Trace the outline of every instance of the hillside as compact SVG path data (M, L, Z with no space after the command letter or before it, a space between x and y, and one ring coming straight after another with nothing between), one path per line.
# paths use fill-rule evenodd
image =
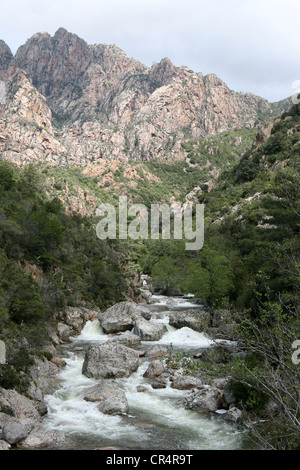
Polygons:
M270 254L274 257L277 250L296 244L299 227L298 223L299 207L299 164L300 148L299 144L300 130L299 106L295 105L289 112L284 114L259 133L251 146L234 166L221 172L212 190L198 192L193 201L205 204L205 244L200 253L184 255L185 263L180 255L176 264L179 270L174 269L174 284L178 285L180 278L185 291L193 292L198 296L203 297L211 303L220 303L226 299L242 308L251 304L251 284L255 276L261 270L273 279L275 289L285 290L287 279L283 282L275 267L276 262L270 260ZM293 287L293 279L289 287Z

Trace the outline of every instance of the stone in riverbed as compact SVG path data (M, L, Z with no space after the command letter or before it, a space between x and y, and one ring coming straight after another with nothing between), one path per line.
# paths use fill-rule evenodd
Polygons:
M208 386L201 389L196 389L191 392L187 397L179 401L179 404L184 406L184 408L195 411L209 411L214 412L218 410L222 405L222 401L223 397L222 393L219 389L215 387Z
M110 339L107 341L112 342L116 342L130 348L138 348L141 344L141 342L140 337L128 331L121 333L114 336Z
M243 414L241 410L236 407L232 406L227 412L225 416L226 420L232 421L238 423L236 422L240 422L242 419Z
M162 363L158 360L153 360L155 361L151 362L150 363L147 368L147 369L143 375L143 377L148 378L153 378L157 377L163 373L164 371L164 367Z
M56 448L61 449L67 445L67 441L66 436L62 431L56 431L46 430L42 427L36 427L29 435L27 438L17 443L17 447L30 450L38 449L47 447L52 448Z
M85 357L82 369L82 372L85 376L93 378L112 378L129 377L132 372L136 371L139 365L139 355L137 351L117 343L110 341L101 345L93 346L87 351Z
M106 414L127 414L129 409L128 404L125 393L112 381L104 381L96 385L85 390L84 395L84 400L92 402L99 402L98 409L102 412Z
M113 415L120 414L128 414L129 409L128 404L126 397L124 393L122 394L120 393L113 396L109 397L98 405L98 407L97 407L99 411L105 414Z
M169 311L169 324L174 327L178 329L185 327L188 327L196 331L201 332L206 331L210 327L211 323L211 315L209 311L204 309L196 309L192 308L194 309L189 309L177 311Z
M201 379L192 376L186 375L180 375L175 377L172 383L172 388L180 390L190 390L197 387L202 385L202 383Z
M137 305L137 304L131 301L124 301L116 304L109 308L98 316L98 319L105 333L116 333L132 329L134 325L134 321L138 318L144 316L149 316L150 312L146 307Z
M157 323L145 320L144 318L138 318L135 322L134 326L133 333L139 336L142 341L157 341L162 338L163 334L167 332L167 328L165 324L161 323Z
M29 423L13 422L7 422L9 423L5 424L2 430L2 438L10 444L15 444L20 441L24 439L29 435L32 430L34 426L34 425Z
M167 373L162 373L161 375L154 377L151 383L151 387L154 389L159 389L166 388L169 378L169 374Z

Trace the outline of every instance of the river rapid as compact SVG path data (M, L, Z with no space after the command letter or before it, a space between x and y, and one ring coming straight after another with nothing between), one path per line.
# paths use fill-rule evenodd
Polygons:
M57 388L54 394L45 397L48 411L43 423L46 430L60 430L70 437L73 450L90 450L99 448L112 447L129 450L229 450L238 449L243 450L251 448L247 429L227 421L218 413L204 414L179 407L176 402L189 392L173 389L169 383L165 389L154 389L143 375L149 364L147 356L141 358L139 369L128 378L115 379L119 386L125 392L129 406L129 415L107 415L100 412L95 402L88 402L83 399L83 390L96 384L98 380L85 377L81 372L86 349L92 345L102 343L108 340L109 336L104 334L99 321L87 322L79 337L73 337L64 353L66 365L61 371ZM176 329L169 326L168 310L183 309L197 307L190 299L166 297L153 294L153 303L146 306L151 310L154 322L165 322L167 331L159 342L142 342L142 349L146 350L156 344L167 346L172 345L173 350L193 353L210 346L212 342L208 337L187 327ZM147 389L142 392L136 391L139 384Z

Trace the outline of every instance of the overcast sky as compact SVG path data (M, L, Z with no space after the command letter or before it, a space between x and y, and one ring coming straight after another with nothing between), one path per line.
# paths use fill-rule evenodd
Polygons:
M292 95L300 85L300 0L51 0L1 0L0 25L0 36L10 47L13 52L36 32L48 31L51 35L61 26L81 37L91 44L97 43L116 44L128 54L149 66L165 57L169 57L175 65L186 65L195 71L205 74L214 73L236 91L251 92L274 102Z

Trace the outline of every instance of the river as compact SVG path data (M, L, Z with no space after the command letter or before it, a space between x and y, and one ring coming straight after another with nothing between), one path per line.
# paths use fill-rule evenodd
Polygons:
M86 348L92 345L107 341L108 336L104 334L98 320L87 323L79 336L73 337L65 353L66 366L61 371L59 384L54 394L44 397L49 411L44 419L44 428L51 430L62 430L72 438L72 450L87 450L111 446L122 449L133 450L218 450L248 449L251 447L246 429L228 421L218 414L203 414L180 407L175 403L189 392L173 389L170 385L163 389L154 389L143 375L149 363L146 357L141 358L141 363L137 371L128 378L117 379L118 384L125 392L129 405L129 415L106 415L97 410L97 403L88 402L83 399L83 390L97 383L96 379L87 378L81 372ZM145 342L141 344L145 350L154 344L172 345L174 350L193 352L211 345L211 340L203 334L187 328L175 329L168 324L168 309L183 309L197 307L190 299L168 297L153 295L154 303L146 306L151 310L153 317L151 321L164 322L168 330L159 342ZM137 392L137 385L142 385L147 389L143 392Z

